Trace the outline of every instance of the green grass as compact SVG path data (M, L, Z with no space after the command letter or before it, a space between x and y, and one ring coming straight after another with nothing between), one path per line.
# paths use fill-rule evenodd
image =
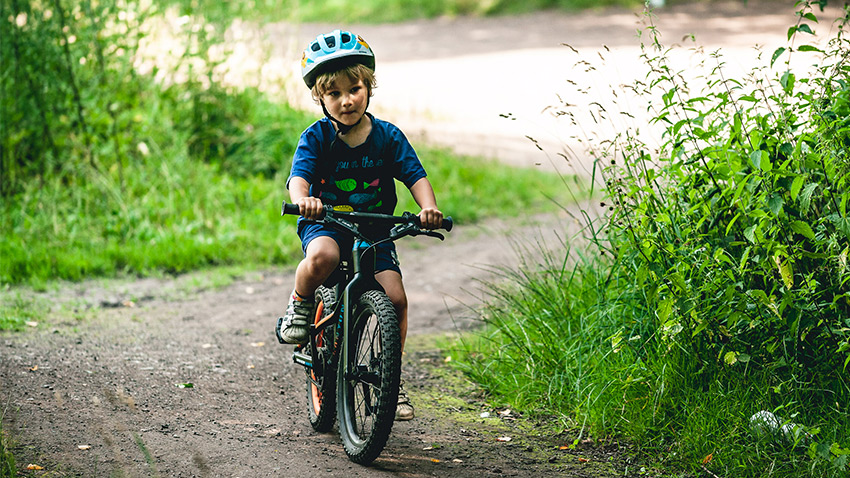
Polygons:
M661 144L645 144L629 129L589 152L610 166L603 171L610 216L598 225L583 258L559 250L516 271L505 271L503 280L491 285L492 298L481 312L483 331L462 343L464 370L513 409L553 417L582 434L619 437L634 445L643 460L667 474L753 478L846 477L850 468L850 385L847 373L850 356L847 254L850 249L850 220L847 216L850 133L850 69L847 65L850 17L844 16L835 36L821 52L807 43L815 19L814 7L805 3L788 35L793 45L773 52L769 67L755 66L746 80L727 79L719 59L706 64L707 88L690 88L689 75L672 69L654 31L644 47L648 78L627 88L658 107L651 122L664 126ZM786 438L780 433L757 433L750 420L759 411L771 412L805 432ZM816 63L806 71L787 71L788 54ZM581 125L583 111L569 111Z
M0 478L15 478L17 476L17 469L14 457L8 446L9 439L7 437L1 426L0 427ZM2 415L0 415L0 419L2 419Z
M238 2L230 2L174 0L163 0L163 3L178 4L185 12L198 11L210 16L220 16L228 18L240 18L270 22L278 21L340 23L384 23L426 18L451 17L469 15L478 16L520 14L542 10L555 9L567 12L608 7L635 7L644 4L637 0L529 0L525 1L505 0L422 0L415 2L403 0L371 0L356 2L348 2L341 0L310 1L306 0L287 0L283 2L272 0L257 0Z
M0 284L26 283L40 288L53 279L69 280L124 275L178 274L204 267L230 265L256 266L293 264L300 256L300 247L295 233L294 218L280 218L280 204L289 197L284 185L300 132L316 119L315 113L305 113L276 102L255 90L195 89L193 85L164 88L146 84L148 101L141 103L135 126L136 146L124 160L105 169L76 164L56 174L31 179L23 190L0 205ZM447 150L422 147L418 151L436 191L441 209L462 224L489 215L514 215L523 211L554 207L551 197L562 203L572 200L564 192L560 177L535 171L517 169L474 158L458 157ZM400 208L419 211L402 186Z
M166 158L152 156L143 162L133 163L123 171L129 181L121 191L113 178L96 177L86 186L70 187L60 181L48 181L40 187L31 187L0 208L4 226L0 235L0 282L8 284L28 283L32 285L55 279L74 280L102 276L111 277L124 274L147 275L165 272L177 274L204 267L236 264L273 265L292 264L301 257L293 219L280 217L280 203L289 197L284 187L285 175L279 174L273 177L235 177L216 166L182 157ZM421 148L420 153L437 192L441 209L462 225L489 215L514 215L531 210L538 211L556 206L547 197L558 198L561 203L569 202L559 178L549 174L506 167L474 158L458 158L446 151ZM418 213L411 199L399 206Z
M491 299L480 313L484 328L456 343L457 366L494 395L492 400L512 409L560 422L560 427L572 430L580 436L616 436L634 444L641 460L667 472L701 469L703 461L719 476L759 477L844 477L848 449L829 449L829 443L843 444L850 435L850 422L843 399L825 406L813 403L815 392L802 383L779 382L775 369L744 373L733 366L709 378L699 374L699 362L682 348L658 344L640 324L651 323L654 312L640 306L640 290L628 290L629 281L611 280L609 267L592 260L567 268L562 256L550 254L541 262L516 271L504 271L503 279L490 284ZM759 410L775 411L781 418L803 424L815 436L816 445L790 443L774 436L759 436L750 427L749 418Z
M48 308L40 301L34 298L26 296L16 292L6 291L0 297L0 331L22 331L33 324L37 324L47 312Z

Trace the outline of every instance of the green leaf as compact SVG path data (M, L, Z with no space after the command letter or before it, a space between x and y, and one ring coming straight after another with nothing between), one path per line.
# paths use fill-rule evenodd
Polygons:
M811 240L815 239L814 233L810 225L802 221L796 220L790 223L791 228L795 233L800 234Z
M725 354L723 358L724 362L728 365L734 365L738 360L738 353L731 351L730 351Z
M727 226L726 229L725 233L728 237L730 231L735 223L739 218L741 216L741 212L738 212L733 218Z
M790 40L793 36L794 34L797 30L797 26L793 26L789 28L787 32L787 39Z
M791 94L793 90L796 76L792 73L790 71L786 71L780 78L780 83L787 94Z
M786 50L786 48L782 47L781 47L777 49L773 53L770 65L773 66L775 62ZM752 99L755 100L755 98Z
M747 296L748 295L762 304L768 304L769 300L767 294L763 290L759 289L752 289L747 292Z
M774 195L769 198L768 203L768 207L771 212L774 216L778 216L782 209L784 205L784 201L782 197L778 195Z
M767 158L767 152L760 150L755 150L750 154L749 158L751 163L755 169L762 170L761 165L763 158Z
M805 52L823 52L823 50L811 45L800 45L802 46L798 47L798 51Z
M748 246L741 257L739 267L739 272L743 272L749 258L750 253L752 249L752 246Z
M807 24L800 24L796 29L797 31L807 33L813 35L815 34Z
M718 262L725 262L731 265L734 265L724 249L718 247L713 254L713 258Z
M819 185L816 183L810 183L804 187L800 197L801 212L805 213L809 208L811 202L811 198L815 190Z
M657 311L658 316L661 323L665 323L670 316L672 312L673 304L674 300L671 296L663 300L662 300Z
M794 180L791 187L790 192L792 200L796 200L801 190L806 177L802 175L797 175Z
M791 289L794 284L793 271L791 261L787 259L784 260L778 256L773 257L774 262L787 289Z
M745 229L744 234L745 238L751 242L751 243L755 243L755 237L754 233L757 226L753 225Z

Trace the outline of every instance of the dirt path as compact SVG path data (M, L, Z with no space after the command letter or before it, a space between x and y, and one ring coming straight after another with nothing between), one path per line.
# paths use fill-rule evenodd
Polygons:
M510 238L520 224L492 221L456 229L445 243L407 240L400 249L411 294L411 348L405 359L405 376L419 416L414 422L397 424L386 450L371 469L348 462L336 434L316 434L307 422L303 370L290 363L291 347L278 345L270 332L292 282L291 272L276 270L251 273L222 288L197 287L215 281L197 274L177 278L82 283L39 294L37 300L53 304L48 323L31 332L4 336L0 345L5 428L18 438L16 452L20 465L38 464L51 472L43 476L222 477L305 476L319 472L326 476L525 476L532 470L543 476L556 476L559 468L576 465L578 456L556 450L568 438L523 438L516 422L479 418L483 411L499 416L470 385L447 385L437 377L448 372L444 361L449 352L434 348L428 336L471 326L469 307L476 303L475 281L488 275L482 268L515 260ZM554 241L571 221L562 216L529 219L528 225ZM612 476L607 447L599 447L582 453L600 458L603 472L592 476ZM513 442L496 442L497 436L513 436Z
M565 453L556 447L572 437L533 437L522 431L523 420L482 419L481 412L495 413L469 384L444 390L445 351L437 350L428 337L475 325L468 309L478 303L477 282L491 277L487 268L515 263L511 234L537 232L555 247L575 229L567 214L532 219L531 223L490 221L476 226L459 227L446 242L406 241L400 246L411 307L411 339L404 369L419 417L414 422L397 424L386 450L371 469L349 463L335 434L315 434L306 419L303 371L290 363L290 348L278 345L270 332L292 282L291 271L273 270L248 274L223 287L207 287L219 279L198 274L172 279L77 284L34 295L40 302L53 304L48 318L34 331L0 336L0 381L4 428L16 438L19 465L38 464L47 471L27 473L32 476L139 477L245 477L325 475L330 477L403 476L624 476L629 463L613 447L597 446ZM623 61L637 53L630 45L637 17L627 12L566 15L548 12L514 18L441 20L397 25L357 27L382 57L375 111L423 138L526 166L543 161L521 132L498 122L498 114L537 115L562 86L565 70L539 71L536 66L572 67L574 60L543 62L539 59L564 54L563 42L594 52L609 44ZM691 30L720 44L773 41L793 20L793 15L751 1L749 6L712 3L711 11L676 6L663 16L674 39ZM288 65L289 42L300 45L325 26L308 25L298 28L279 26L272 32L279 38L276 65ZM7 299L26 291L2 290ZM496 442L498 436L512 436L512 442ZM534 117L531 127L549 121ZM530 79L546 81L525 88Z

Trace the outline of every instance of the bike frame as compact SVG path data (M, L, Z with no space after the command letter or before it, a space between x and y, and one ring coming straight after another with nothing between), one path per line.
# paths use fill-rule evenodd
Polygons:
M298 349L293 353L293 361L298 364L314 370L316 374L323 373L323 370L317 370L315 365L322 363L317 359L318 349L316 345L316 338L326 327L337 326L337 332L332 349L332 363L338 363L341 347L349 342L350 325L351 297L358 297L365 290L384 290L374 277L375 271L375 247L377 243L373 244L363 239L356 239L353 244L351 251L350 263L342 259L337 271L342 274L342 278L333 286L336 290L338 299L331 314L317 324L310 324L310 335L311 355L305 354ZM347 380L351 374L346 369L348 361L344 360L341 376Z
M317 375L322 373L316 342L317 335L329 326L334 325L338 327L331 353L331 363L340 364L340 351L343 346L347 357L350 332L354 324L350 324L351 301L367 290L385 291L375 278L375 268L376 246L385 242L392 242L405 236L422 234L444 239L441 234L431 231L422 231L416 223L416 216L407 212L399 217L380 214L335 211L332 207L326 205L324 218L310 222L325 224L355 237L349 258L342 258L336 272L324 284L329 285L338 277L337 272L343 275L334 285L337 300L332 313L318 323L310 324L310 355L304 354L300 345L293 354L293 362L313 370ZM355 220L359 221L389 224L395 224L388 237L373 242L361 234ZM346 380L353 376L353 371L347 370L349 361L343 359L339 377ZM282 214L298 214L296 206L283 202ZM443 229L450 230L452 226L451 218L445 218Z

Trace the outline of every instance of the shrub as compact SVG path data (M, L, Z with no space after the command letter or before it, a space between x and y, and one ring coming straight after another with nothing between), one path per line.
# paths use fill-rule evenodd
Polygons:
M712 469L723 476L846 476L849 452L847 448L850 350L850 301L848 295L850 230L847 213L850 133L848 111L850 43L846 35L850 9L838 23L837 33L823 50L805 41L817 19L808 3L802 3L797 24L789 29L789 46L773 51L767 68L755 67L748 79L726 79L720 53L710 55L718 63L697 83L674 69L652 26L643 56L650 73L627 89L650 104L651 120L664 131L656 148L639 128L630 128L602 141L587 142L603 173L610 215L594 240L604 259L589 259L567 272L552 257L534 268L507 275L516 286L494 285L495 301L483 311L487 334L469 348L468 366L473 375L518 406L560 411L566 425L579 424L599 434L625 434L645 451L676 467ZM761 409L805 425L787 442L753 434L748 419ZM791 68L791 58L804 55L819 63L808 73ZM597 104L590 113L594 121L615 117L616 111ZM564 105L559 114L573 117L577 126L581 112Z

